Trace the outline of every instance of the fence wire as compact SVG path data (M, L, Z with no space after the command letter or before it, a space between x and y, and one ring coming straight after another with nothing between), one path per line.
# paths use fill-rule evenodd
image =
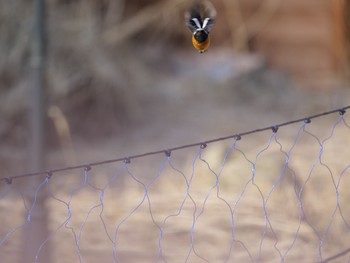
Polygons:
M350 182L350 127L346 112L350 106L263 128L197 143L115 159L1 178L0 193L1 220L0 237L0 256L3 262L18 262L24 230L37 220L40 212L47 212L49 219L49 233L35 250L34 257L27 262L44 262L42 256L45 250L50 250L52 262L283 262L350 262L350 211L348 186ZM38 179L33 186L33 178Z

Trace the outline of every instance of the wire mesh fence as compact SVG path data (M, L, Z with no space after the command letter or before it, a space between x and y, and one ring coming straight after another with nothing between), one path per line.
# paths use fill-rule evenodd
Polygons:
M202 142L126 157L39 172L1 178L0 193L1 220L0 237L0 256L3 262L20 262L21 244L32 241L23 239L25 229L35 222L43 211L48 215L48 234L33 251L33 258L27 262L46 262L41 255L50 250L51 262L304 262L350 262L350 211L348 186L350 182L350 131L349 118L346 111L349 107L322 113L293 121Z

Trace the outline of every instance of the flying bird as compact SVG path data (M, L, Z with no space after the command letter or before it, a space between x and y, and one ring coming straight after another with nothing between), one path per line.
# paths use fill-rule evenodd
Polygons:
M185 14L186 24L188 28L192 34L192 43L195 48L201 53L205 52L209 48L210 44L210 38L209 34L215 22L216 15L216 11L212 3L206 0L203 0L195 3Z

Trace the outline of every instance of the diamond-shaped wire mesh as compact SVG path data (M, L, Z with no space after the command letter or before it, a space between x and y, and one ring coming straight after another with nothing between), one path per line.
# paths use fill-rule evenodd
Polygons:
M49 248L52 254L52 262L344 262L349 261L350 227L350 192L348 188L350 181L350 129L348 116L341 111L341 115L331 114L288 124L260 130L241 136L233 136L229 139L217 140L168 151L163 155L156 153L135 158L123 158L125 162L109 162L93 166L83 165L78 168L50 172L49 176L33 175L41 178L41 182L33 187L28 183L33 176L13 177L2 180L0 191L1 223L0 234L0 252L1 262L18 262L23 232L34 221L44 205L49 214L49 235L35 251L35 257L27 262L41 262L42 252ZM37 202L43 195L45 199L44 204Z

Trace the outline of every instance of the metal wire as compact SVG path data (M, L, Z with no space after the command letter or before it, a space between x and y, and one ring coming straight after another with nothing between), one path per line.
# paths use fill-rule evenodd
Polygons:
M280 127L286 126L301 122L310 123L313 119L339 112L340 116L345 114L346 110L350 108L350 104L349 106L344 107L324 112L306 117L274 125L248 131L208 140L180 146L176 146L171 148L158 150L129 156L106 160L89 163L82 164L74 166L70 166L35 172L0 178L0 180L10 184L16 179L33 176L46 175L50 177L57 173L71 170L82 169L89 169L94 166L98 166L110 163L121 162L130 163L132 159L135 159L153 155L161 154L165 154L166 156L170 156L171 152L180 150L188 148L197 147L205 148L207 144L226 140L235 138L233 139L240 140L244 136L270 130L275 133L277 132Z

